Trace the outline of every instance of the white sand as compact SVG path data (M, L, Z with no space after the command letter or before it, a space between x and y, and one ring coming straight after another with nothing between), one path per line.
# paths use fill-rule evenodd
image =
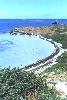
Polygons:
M55 89L62 94L67 95L67 82L61 82L59 80L55 86Z

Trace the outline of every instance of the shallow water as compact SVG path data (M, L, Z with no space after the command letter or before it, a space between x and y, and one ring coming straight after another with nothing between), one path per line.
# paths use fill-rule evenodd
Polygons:
M9 36L9 32L8 34L1 34L0 37L0 66L3 66L0 68L6 68L10 66L12 67L10 68L17 67L23 67L30 64L35 63L35 62L44 58L50 55L55 49L54 45L47 41L45 40L47 39L42 40L44 39L39 38L39 36L30 36L32 37L25 35L21 35L23 36L17 35L18 36L10 35Z

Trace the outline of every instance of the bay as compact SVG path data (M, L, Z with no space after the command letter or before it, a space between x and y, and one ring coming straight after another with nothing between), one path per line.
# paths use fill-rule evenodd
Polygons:
M47 39L42 40L44 39L39 38L39 36L31 36L31 37L27 35L23 35L19 36L21 35L18 35L14 36L16 35L11 35L8 33L6 34L1 34L0 37L0 64L1 68L9 68L7 67L11 66L11 68L16 67L23 67L30 64L35 63L35 62L44 58L50 55L55 49L54 45L51 43L47 41L45 40Z

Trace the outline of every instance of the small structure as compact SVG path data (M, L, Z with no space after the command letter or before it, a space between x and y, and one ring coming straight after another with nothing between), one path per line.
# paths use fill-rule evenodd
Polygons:
M53 22L52 21L52 25L56 26L61 25L57 20Z

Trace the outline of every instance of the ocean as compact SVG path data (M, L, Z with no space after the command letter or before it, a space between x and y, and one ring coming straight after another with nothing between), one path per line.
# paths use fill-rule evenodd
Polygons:
M54 45L47 41L39 38L38 36L34 36L30 37L25 35L26 36L21 35L23 36L18 35L20 36L11 35L9 34L10 30L14 29L16 27L24 27L35 26L33 27L40 26L50 26L53 24L51 23L55 21L55 19L48 19L50 20L46 19L0 19L0 68L6 68L10 66L12 67L10 68L17 67L23 67L30 64L37 62L37 61L47 57L48 56L53 53L55 49ZM64 24L66 24L67 22L67 20L57 20L60 22Z
M17 27L26 27L33 26L31 27L44 26L52 26L52 21L53 23L56 19L0 19L0 32L3 33L9 32L11 30ZM63 24L67 24L67 19L57 19L58 23L59 22Z

